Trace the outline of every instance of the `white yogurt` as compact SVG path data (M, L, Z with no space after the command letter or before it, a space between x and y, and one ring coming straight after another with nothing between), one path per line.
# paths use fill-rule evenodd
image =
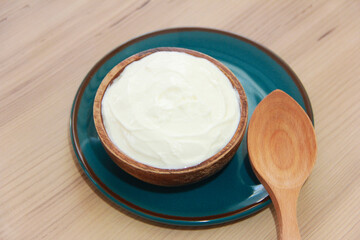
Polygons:
M178 169L197 165L218 152L228 143L236 131L240 118L240 111L239 96L224 73L214 64L203 58L196 57L186 53L167 51L153 53L128 65L117 79L107 88L102 101L102 117L107 134L114 144L124 153L135 160L144 164L163 169Z

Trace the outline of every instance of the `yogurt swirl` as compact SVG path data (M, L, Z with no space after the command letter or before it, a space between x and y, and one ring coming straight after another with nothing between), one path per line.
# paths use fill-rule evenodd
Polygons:
M240 106L238 92L234 89L226 75L214 64L204 58L196 57L186 53L169 51L159 51L151 54L128 65L120 75L107 89L102 100L102 118L107 133L112 142L125 154L137 161L150 166L165 169L179 169L194 166L209 158L221 150L230 141L236 130L240 120Z

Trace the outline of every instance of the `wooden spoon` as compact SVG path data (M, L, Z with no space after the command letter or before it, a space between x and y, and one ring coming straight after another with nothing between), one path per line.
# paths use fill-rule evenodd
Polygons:
M282 240L287 239L292 240L301 239L296 217L296 206L299 193L302 186L309 175L315 163L317 149L314 128L308 116L297 102L281 90L275 90L259 103L254 112L250 121L248 132L248 150L252 167L255 173L268 192L274 205L279 223L279 236Z

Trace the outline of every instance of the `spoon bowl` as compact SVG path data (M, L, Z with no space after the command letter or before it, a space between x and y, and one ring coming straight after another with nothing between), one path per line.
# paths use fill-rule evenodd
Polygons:
M310 119L298 103L292 98L281 90L275 90L259 103L254 112L249 124L248 135L248 148L251 164L255 173L268 192L274 204L279 221L280 239L301 239L296 218L296 204L299 193L302 186L310 174L315 162L317 150L315 132Z

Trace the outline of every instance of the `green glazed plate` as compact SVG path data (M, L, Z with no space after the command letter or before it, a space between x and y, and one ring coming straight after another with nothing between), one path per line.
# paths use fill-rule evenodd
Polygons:
M123 208L147 219L167 224L192 226L209 225L223 223L244 217L263 209L271 202L267 192L257 179L251 168L247 152L246 135L236 154L229 164L217 174L201 182L189 186L168 188L156 186L142 182L122 171L109 157L102 146L94 127L93 116L93 100L99 84L108 72L121 61L134 54L151 48L162 47L178 47L192 49L209 55L225 64L238 78L245 90L249 106L249 119L256 106L267 94L276 89L282 89L295 99L304 109L313 122L313 116L310 101L299 79L289 67L277 56L265 48L243 37L219 30L200 28L173 28L150 33L134 39L116 48L99 61L90 71L83 81L75 97L71 114L71 122L70 126L72 143L79 162L88 177L104 195Z

